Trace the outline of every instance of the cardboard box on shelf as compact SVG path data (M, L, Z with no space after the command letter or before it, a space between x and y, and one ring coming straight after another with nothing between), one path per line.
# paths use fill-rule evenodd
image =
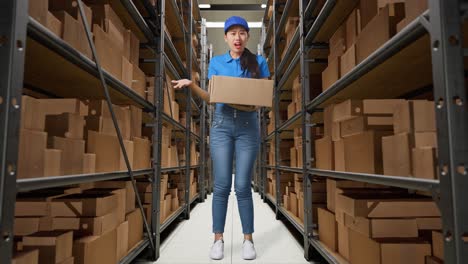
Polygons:
M143 116L142 109L138 107L131 105L130 107L131 119L131 123L130 136L133 137L142 137L142 132L143 120L142 122Z
M45 161L44 152L46 148L47 144L47 133L43 132L26 129L20 129L19 151L18 166L18 178L28 178L43 177L45 170Z
M96 154L90 153L84 153L83 158L83 174L88 174L95 173L96 171Z
M346 49L351 49L355 43L358 35L360 34L361 30L361 23L360 10L356 8L349 15L345 23L346 23Z
M437 136L436 132L415 132L414 135L414 145L416 148L420 148L429 147L437 148Z
M415 19L416 18L420 15L426 10L428 9L428 1L424 0L413 0L411 1L405 1L405 16L408 23Z
M338 248L338 235L337 224L335 220L335 215L331 212L325 209L318 208L318 220L319 236L319 240L323 242L327 247L336 252Z
M37 99L42 107L42 112L46 115L57 115L65 113L78 114L82 116L88 115L88 106L83 102L77 99Z
M179 203L179 199L178 197L174 197L173 199L172 197L171 204L171 211L173 212L177 210L180 206Z
M137 62L137 64L133 64L133 78L131 88L139 95L144 98L145 94L146 83L145 74L139 67Z
M121 72L122 77L121 80L124 85L130 88L132 87L133 75L133 67L134 69L133 63L132 65L124 55L122 58L122 70L121 68L122 74ZM145 84L145 94L146 92L146 82Z
M330 61L329 62L327 67L322 73L322 91L326 90L330 87L337 81L340 79L340 57L336 57L336 58Z
M434 102L430 101L422 100L415 100L413 101L406 101L400 104L395 108L394 117L394 130L395 134L404 132L408 133L417 132L436 132L435 117L435 109Z
M392 4L389 4L380 10L376 16L365 26L358 37L356 45L357 63L360 63L389 40L396 32L396 26L404 17L404 3L396 3ZM361 8L361 17L363 25L365 24L364 17L365 12ZM364 6L364 10L368 9Z
M363 115L362 114L362 101L360 100L352 100L350 99L338 104L336 104L333 108L332 121L335 122L340 122L355 118L355 117Z
M333 122L331 125L332 141L337 141L341 140L341 123L339 122Z
M116 228L119 224L117 215L119 211L115 210L113 212L97 217L85 217L77 218L63 217L59 217L53 218L53 226L52 224L54 230L70 230L79 231L80 234L87 235L101 235Z
M38 264L39 262L39 252L38 248L33 250L15 251L12 258L12 264Z
M333 109L335 105L333 104L329 105L324 108L324 136L332 136L332 132L333 114Z
M432 231L432 255L442 260L444 260L444 241L443 234L439 231Z
M52 218L48 216L38 216L34 217L15 217L14 224L14 235L17 236L24 236L28 235L33 234L40 231L52 231Z
M297 167L301 168L302 166L303 168L303 148L304 147L300 146L296 148L297 152Z
M412 148L412 175L416 178L437 179L438 177L437 168L437 164L436 149L431 147L423 147L419 148Z
M367 237L372 238L389 238L393 237L398 238L414 238L418 237L418 231L417 222L415 218L401 219L372 219L360 217L352 217L345 213L344 216L345 226Z
M329 41L330 53L328 58L330 62L341 56L346 49L346 23L343 23L335 32L331 37Z
M337 171L346 171L345 155L344 142L343 140L341 140L333 142L334 166L334 170Z
M290 166L293 167L297 167L297 152L295 147L290 149Z
M432 200L425 198L404 198L402 194L398 193L393 195L389 195L385 196L381 194L351 193L344 194L338 194L336 197L336 210L340 209L347 214L353 217L386 218L394 218L439 217L440 213L438 208Z
M289 200L290 210L291 213L296 216L298 215L298 203L297 194L293 192L290 192Z
M92 216L102 216L111 212L116 209L118 204L118 200L117 195L111 194L73 194L53 199L51 203L51 215L55 217L77 217Z
M61 159L62 151L57 149L45 149L44 152L44 171L43 175L46 176L58 176L63 175L63 172L61 168Z
M349 181L345 180L327 179L326 178L326 183L327 203L327 207L329 211L335 212L335 202L336 194L338 193L342 193L341 188L362 188L367 186L367 184L362 182Z
M135 193L131 181L103 181L99 182L95 182L95 188L108 189L125 189L125 200L124 198L125 204L124 202L125 211L127 214L131 212L135 209ZM150 191L148 192L151 192L151 188Z
M73 256L70 257L63 261L59 263L56 264L74 264L75 262L75 260Z
M392 132L378 131L366 131L366 132L356 135L344 138L345 160L346 171L364 173L380 174L383 172L382 155L382 137L391 133Z
M176 101L172 101L171 103L172 117L175 121L180 122L179 117L180 113L179 109L179 105ZM183 125L185 125L184 123Z
M129 212L126 216L126 221L128 221L128 227L129 225L128 234L128 249L130 249L134 247L137 243L143 239L143 221L141 213L139 209L136 209L130 213Z
M409 137L408 133L403 133L392 136L382 137L383 166L384 175L403 176L411 176L412 172L411 150L412 148L410 144Z
M298 217L303 224L304 220L304 199L303 194L302 197L301 195L299 199L298 197Z
M15 205L15 217L20 217L25 216L30 217L49 216L50 214L50 205L49 201L45 198L17 198Z
M391 117L376 117L364 116L360 116L355 118L344 121L340 123L341 135L343 138L355 135L360 134L368 130L376 130L391 131L393 127L392 128L393 118Z
M430 218L416 218L417 223L419 231L420 230L441 230L442 228L442 222L441 218L437 217L434 217Z
M68 1L54 0L49 0L49 9L53 11L65 11L76 19L82 24L82 19L80 15L78 6L72 2ZM88 5L84 4L83 6L85 15L86 16L88 25L91 25L92 21L92 10Z
M22 107L21 108L21 128L26 129L38 131L44 131L45 125L45 119L44 110L42 105L39 100L29 96L23 95L21 103Z
M287 113L288 111L288 119L291 119L294 115L296 112L296 104L295 102L291 102L288 106Z
M246 105L251 105L271 107L272 106L273 92L273 80L253 79L240 78L221 76L214 76L210 79L209 90L211 103L226 103Z
M349 260L349 229L345 225L341 223L337 223L338 241L338 253L342 256L347 260Z
M85 151L85 141L80 139L73 139L57 137L53 136L50 141L51 145L54 149L58 149L62 151L61 158L61 169L65 175L72 174L83 174L83 159Z
M87 236L76 239L73 244L73 255L75 258L75 264L112 264L116 263L117 249L118 242L117 239L117 233L116 229L115 229L100 236Z
M67 259L72 256L73 233L70 231L42 231L26 236L24 236L22 242L24 250L28 250L39 249L39 255L38 257L39 263L58 263Z
M28 11L29 15L43 25L46 25L47 20L48 6L48 0L36 0L29 4L29 9Z
M88 131L88 137L87 148L88 152L96 154L96 172L108 172L122 170L127 170L117 137L113 135L108 135L100 133L93 131ZM134 146L132 141L123 140L131 166L133 167L133 156Z
M341 56L340 61L340 75L343 76L350 72L356 65L356 49L355 45L352 45L352 46L348 48L346 52Z
M424 264L425 258L426 255L430 255L431 251L431 246L429 243L416 239L406 239L398 238L373 240L352 230L349 230L349 243L350 263L369 264L381 263L382 264L398 263L400 264L407 263Z
M405 100L401 99L363 99L362 102L363 110L363 114L368 115L389 115L389 116L393 115L396 107L405 102Z
M151 159L150 161L151 153L151 143L148 139L144 139L136 137L134 137L133 140L134 147L133 164L133 169L135 170L146 169L151 168Z
M359 12L361 20L361 30L365 28L370 21L377 15L378 11L378 4L376 0L360 0L359 7Z
M91 50L88 44L85 31L81 21L78 20L65 11L53 11L52 13L55 17L61 21L63 28L61 38L71 46L78 51L82 53L85 57L91 58Z
M325 136L321 139L316 140L315 143L315 148L316 154L315 152L316 160L316 168L320 169L329 170L333 170L334 168L334 158L333 145L330 137Z
M116 230L117 241L116 256L116 260L118 261L122 259L127 254L128 250L128 245L129 225L129 221L125 221L119 225Z
M65 113L57 115L47 115L45 121L45 130L48 134L49 137L55 136L60 137L75 139L83 139L84 122L84 118L78 114L68 113Z
M111 37L98 25L94 23L93 27L93 31L95 47L99 57L100 62L102 66L108 73L112 75L116 78L120 80L122 79L122 64L123 52L116 43L112 41Z
M63 28L62 22L54 16L51 12L47 12L47 17L45 26L57 36L59 37L62 36Z

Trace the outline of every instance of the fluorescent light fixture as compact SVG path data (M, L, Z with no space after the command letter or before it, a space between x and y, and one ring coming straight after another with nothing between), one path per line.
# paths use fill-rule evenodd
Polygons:
M211 8L211 5L209 4L199 4L199 8L207 9Z
M265 4L261 4L261 8L266 8L267 5Z
M224 28L224 22L206 22L206 27L209 28ZM252 28L261 28L262 26L262 22L248 22L249 27Z

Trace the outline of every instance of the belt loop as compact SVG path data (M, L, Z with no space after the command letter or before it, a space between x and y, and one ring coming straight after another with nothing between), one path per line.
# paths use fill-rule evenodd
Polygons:
M234 109L234 118L236 118L237 114L237 109Z

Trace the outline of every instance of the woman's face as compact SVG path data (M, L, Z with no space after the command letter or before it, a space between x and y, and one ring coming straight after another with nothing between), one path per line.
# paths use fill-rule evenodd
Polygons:
M244 49L247 44L249 37L249 35L245 28L241 26L232 26L225 35L224 38L230 49L232 51L236 53L242 53Z

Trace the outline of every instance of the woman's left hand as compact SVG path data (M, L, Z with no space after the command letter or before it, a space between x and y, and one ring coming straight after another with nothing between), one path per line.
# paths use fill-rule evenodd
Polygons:
M187 79L182 79L178 80L172 80L172 84L174 85L173 88L176 89L181 89L187 86L190 86L192 83L192 81Z

